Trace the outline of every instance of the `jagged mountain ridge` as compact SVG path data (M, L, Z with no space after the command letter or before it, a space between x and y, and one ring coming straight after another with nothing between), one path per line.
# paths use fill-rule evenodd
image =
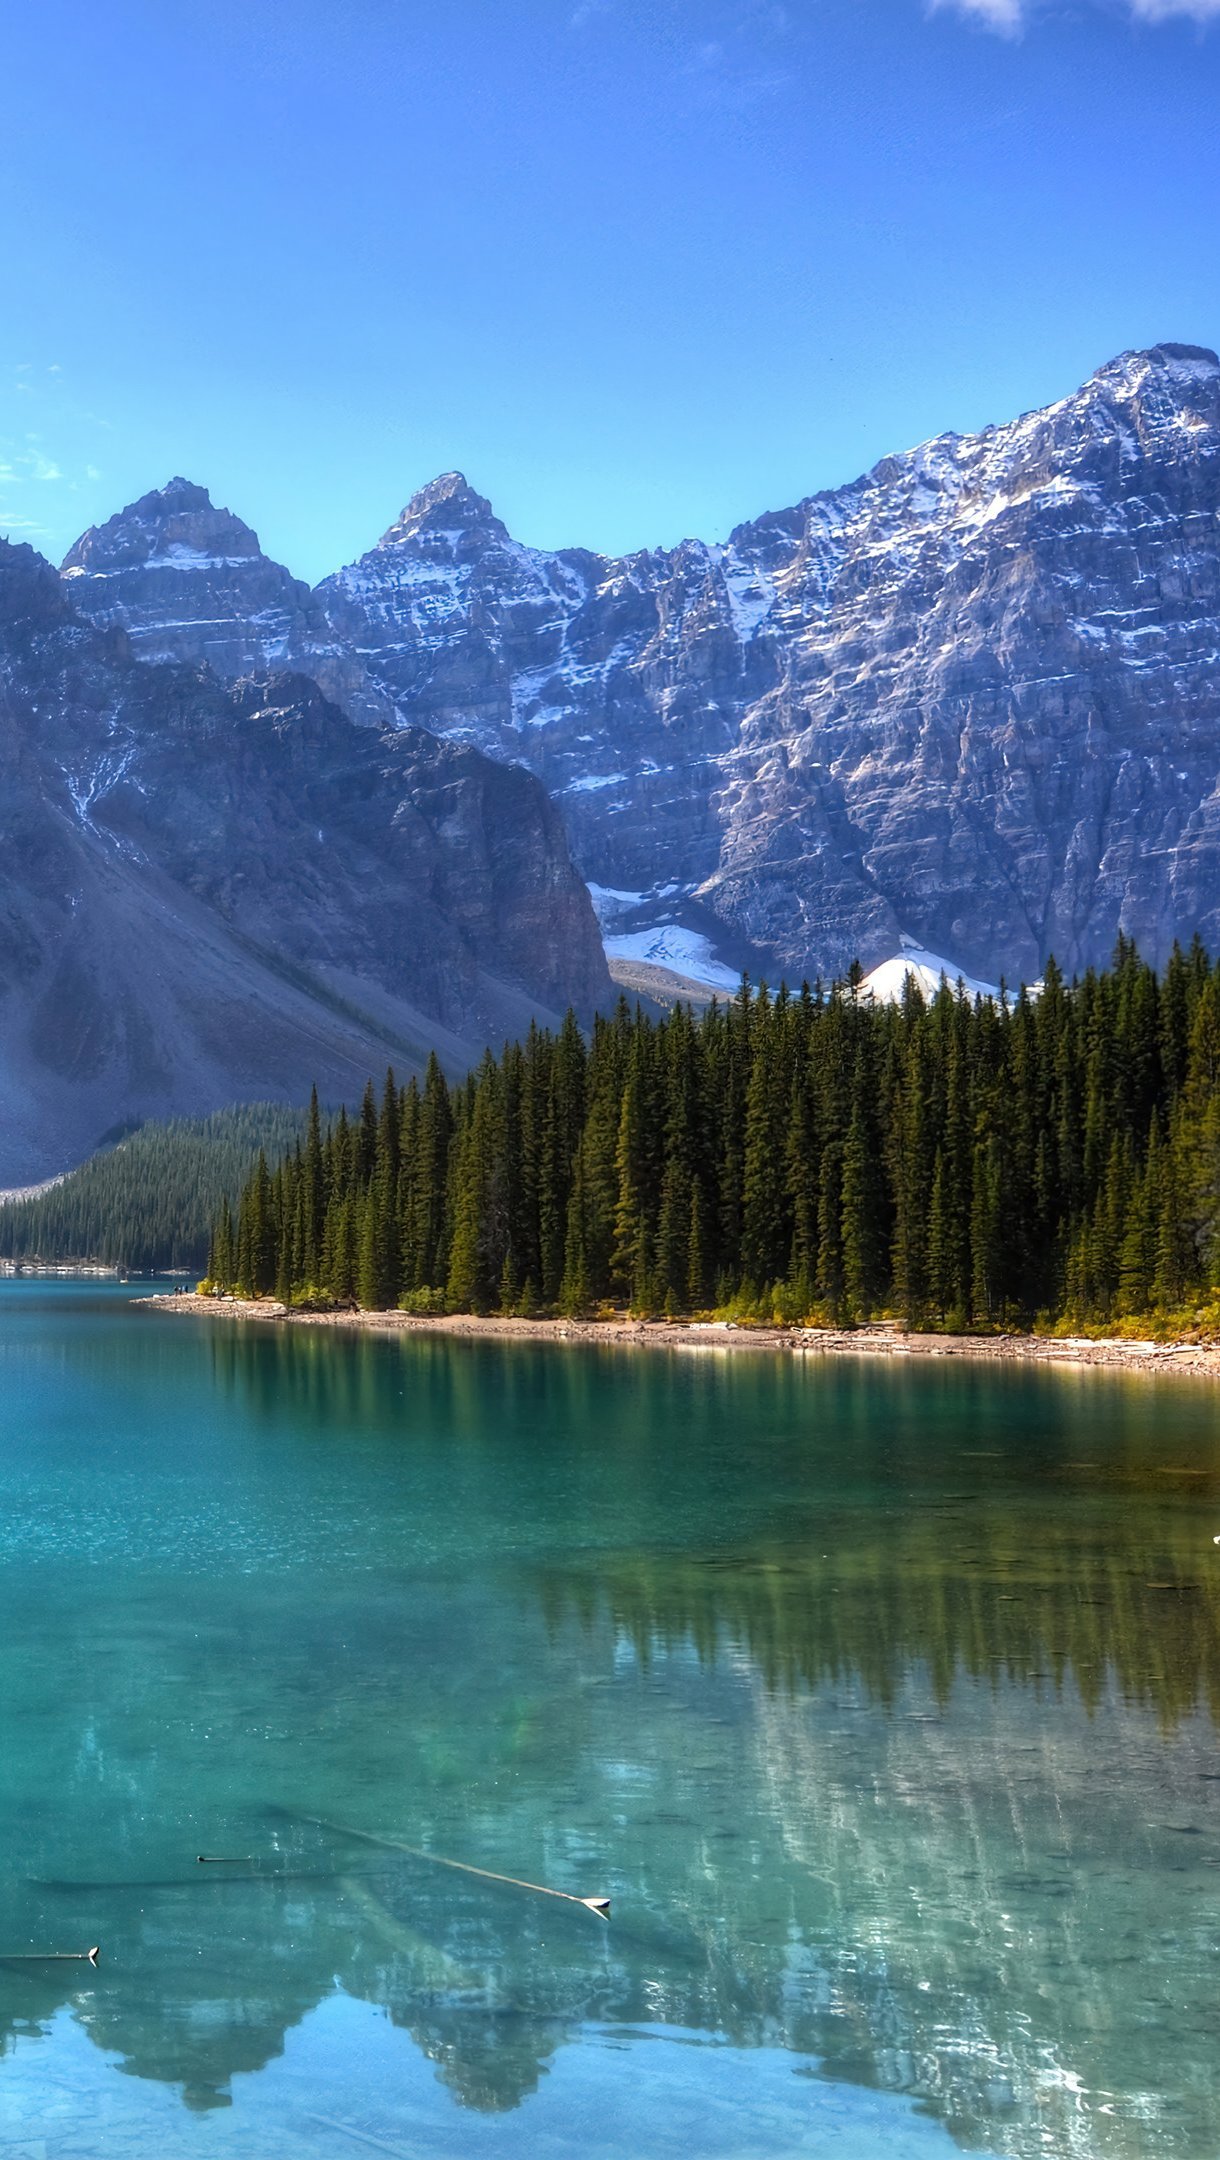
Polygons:
M533 776L417 729L380 731L356 725L303 675L224 686L209 669L138 662L123 629L87 623L71 605L71 586L27 547L0 545L0 1185L35 1179L80 1159L116 1124L263 1097L298 1101L313 1077L332 1099L359 1091L371 1069L416 1069L433 1045L457 1069L493 1041L573 1002L587 1013L610 990L588 896L572 867L560 821Z
M341 653L361 675L345 702L363 717L371 683L406 719L532 769L561 804L578 864L627 928L672 915L716 936L729 961L754 954L793 975L836 972L858 955L868 967L913 941L985 976L1036 977L1052 950L1069 969L1103 959L1123 929L1155 959L1193 930L1220 942L1217 765L1220 693L1220 362L1207 349L1167 344L1109 362L1069 398L978 435L949 435L882 462L861 479L738 527L723 545L692 541L611 561L587 551L525 548L457 473L424 488L370 552L317 587L293 656L319 678ZM79 604L146 636L160 602L138 577L119 589L74 576ZM89 535L65 568L89 572Z

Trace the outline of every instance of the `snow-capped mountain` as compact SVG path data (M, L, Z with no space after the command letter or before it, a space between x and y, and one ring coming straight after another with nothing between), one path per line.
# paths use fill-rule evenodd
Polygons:
M693 541L612 560L584 551L524 548L459 474L419 493L373 549L301 600L301 627L268 630L360 718L385 697L403 718L535 771L562 808L578 864L593 886L634 897L634 918L609 935L707 934L732 972L744 958L797 978L885 960L910 942L987 981L1038 976L1051 950L1068 969L1104 958L1121 928L1155 958L1196 929L1220 946L1220 362L1203 348L1167 345L1119 357L1058 404L972 436L949 435L881 463L864 478L739 527L722 545ZM210 585L199 580L199 639L191 645L184 573L168 588L159 538L153 565L104 582L76 575L77 604L148 638L175 594L174 646L236 667L206 621ZM99 535L86 535L65 566L75 574L100 566ZM150 516L150 497L101 533ZM246 619L256 649L265 649L253 607ZM346 692L327 670L352 670Z

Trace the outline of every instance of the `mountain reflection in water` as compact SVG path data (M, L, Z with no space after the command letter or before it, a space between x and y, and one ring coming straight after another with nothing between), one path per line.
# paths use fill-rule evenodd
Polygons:
M1214 2155L1220 2086L1214 2035L1220 1680L1220 1456L1209 1389L1038 1372L698 1360L179 1323L98 1301L68 1310L48 1297L4 1313L5 1420L1 1822L12 1871L3 1893L4 1948L104 1943L102 1970L0 1966L0 2026L7 2040L46 2029L60 2005L133 2076L174 2085L192 2110L218 2108L336 1988L382 2009L431 2061L453 2100L488 2117L518 2108L591 2028L662 2028L792 2053L795 2068L915 2097L964 2147L1013 2155ZM344 1825L615 1902L612 1922L344 1835ZM199 1850L256 1855L250 1867L199 1869Z

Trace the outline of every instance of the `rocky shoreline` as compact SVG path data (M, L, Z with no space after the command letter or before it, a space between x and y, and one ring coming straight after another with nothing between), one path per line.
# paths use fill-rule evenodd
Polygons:
M1019 1360L1060 1366L1105 1367L1141 1372L1184 1373L1220 1379L1220 1344L1026 1335L964 1336L910 1333L893 1324L846 1329L814 1328L753 1328L721 1322L637 1321L622 1316L611 1320L525 1319L463 1315L424 1317L393 1311L295 1312L274 1299L248 1300L168 1294L141 1301L144 1307L167 1313L391 1333L435 1334L470 1338L567 1343L705 1353L778 1352L805 1356L838 1355Z

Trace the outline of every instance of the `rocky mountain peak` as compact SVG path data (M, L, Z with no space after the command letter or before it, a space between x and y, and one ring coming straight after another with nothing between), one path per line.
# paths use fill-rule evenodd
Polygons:
M1196 380L1211 375L1220 375L1220 356L1210 348L1182 343L1163 342L1149 348L1131 350L1115 357L1093 373L1088 379L1085 390L1093 383L1107 384L1116 381L1134 382L1151 374L1176 376L1180 380Z
M389 546L434 538L460 540L476 534L482 538L508 538L507 530L496 516L490 502L472 489L463 474L455 471L441 475L413 495L395 522L382 537L381 546Z
M229 565L263 559L256 533L226 508L214 506L206 489L177 476L161 489L150 491L99 527L87 529L66 556L60 570L68 578L98 574L137 565L188 571L201 563Z
M1096 440L1099 427L1122 437L1124 428L1131 425L1146 443L1146 430L1168 430L1167 442L1181 429L1220 428L1220 358L1209 348L1178 343L1162 343L1152 347L1125 352L1096 371L1074 395L1048 408L1044 417L1049 426L1076 422L1078 443L1083 446L1090 435ZM1123 454L1131 454L1132 441L1124 438Z
M60 574L76 608L96 624L125 629L140 659L198 665L202 660L227 682L273 670L293 670L313 678L329 696L357 719L380 726L393 723L395 709L386 694L370 683L357 656L337 646L307 586L262 551L256 532L230 509L215 506L206 489L180 476L133 502L104 525L87 530L66 555Z
M227 508L214 505L206 489L179 476L135 501L104 524L86 531L65 557L60 574L75 606L97 624L122 626L141 659L208 664L227 679L292 663L298 647L308 642L303 626L310 606L308 588L263 554L256 532Z
M197 510L210 511L214 507L207 489L177 474L169 480L162 489L151 491L134 507L152 514L159 505L173 506L185 511Z

